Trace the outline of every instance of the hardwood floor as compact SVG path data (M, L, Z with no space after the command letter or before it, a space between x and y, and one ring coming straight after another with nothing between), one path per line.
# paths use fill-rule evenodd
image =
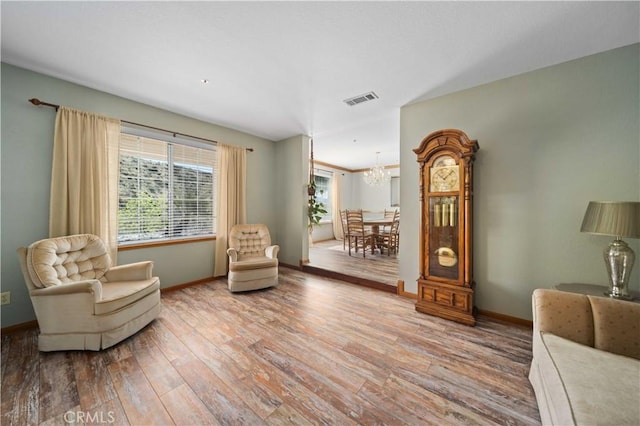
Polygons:
M531 330L480 316L476 327L469 327L415 312L413 300L364 287L343 283L281 267L279 287L241 294L228 293L224 279L163 294L163 308L160 317L136 335L102 352L78 351L43 353L37 351L37 329L2 336L2 425L88 423L163 425L240 424L418 425L429 424L540 424L537 407L527 376L531 355Z
M398 259L396 254L387 255L386 252L382 255L378 250L373 254L368 250L364 259L360 250L357 254L352 249L352 256L349 256L348 250L343 250L343 246L342 241L336 240L330 240L314 243L309 249L309 266L342 274L346 276L354 277L380 283L389 286L396 287L398 278Z

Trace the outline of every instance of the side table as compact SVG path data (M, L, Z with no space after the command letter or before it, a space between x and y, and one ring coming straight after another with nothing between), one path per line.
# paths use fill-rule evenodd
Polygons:
M609 287L605 286L592 284L572 283L562 283L560 284L554 285L554 289L561 291L595 296L608 297L605 293ZM632 300L626 300L636 303L640 303L640 293L633 291L629 291L630 295L632 296ZM624 298L619 300L625 300Z

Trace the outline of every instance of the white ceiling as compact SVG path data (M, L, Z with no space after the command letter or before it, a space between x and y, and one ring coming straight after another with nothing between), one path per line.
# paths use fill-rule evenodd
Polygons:
M12 2L2 1L2 61L165 109L277 141L299 134L313 135L317 160L353 169L371 166L378 150L382 164L399 163L399 108L404 105L640 41L640 2ZM351 108L341 101L373 90L380 98ZM56 99L41 99L56 104Z

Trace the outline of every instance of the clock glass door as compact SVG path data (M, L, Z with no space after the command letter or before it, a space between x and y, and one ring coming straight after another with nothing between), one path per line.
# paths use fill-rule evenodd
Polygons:
M429 275L456 280L458 279L459 269L458 261L459 233L458 223L459 203L459 198L456 194L451 196L429 197L429 222L431 225L428 239L429 243Z

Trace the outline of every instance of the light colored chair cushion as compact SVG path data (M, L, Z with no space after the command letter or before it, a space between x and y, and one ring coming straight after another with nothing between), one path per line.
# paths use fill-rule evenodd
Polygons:
M267 227L261 224L246 224L242 225L234 225L230 231L228 239L229 243L229 247L235 249L238 254L237 260L245 260L254 257L261 257L265 256L265 251L267 247L271 245L271 241L270 234Z
M96 235L83 234L67 237L61 237L41 240L33 243L28 247L27 256L27 267L34 285L39 288L43 288L77 281L102 278L111 265L110 258L103 243Z
M278 259L273 259L262 256L260 257L256 257L250 258L246 260L234 262L230 263L229 268L230 271L243 271L259 269L278 267Z
M159 289L160 282L157 276L147 280L137 281L111 282L102 284L102 298L95 305L95 314L98 315L116 311L125 307L141 299Z

